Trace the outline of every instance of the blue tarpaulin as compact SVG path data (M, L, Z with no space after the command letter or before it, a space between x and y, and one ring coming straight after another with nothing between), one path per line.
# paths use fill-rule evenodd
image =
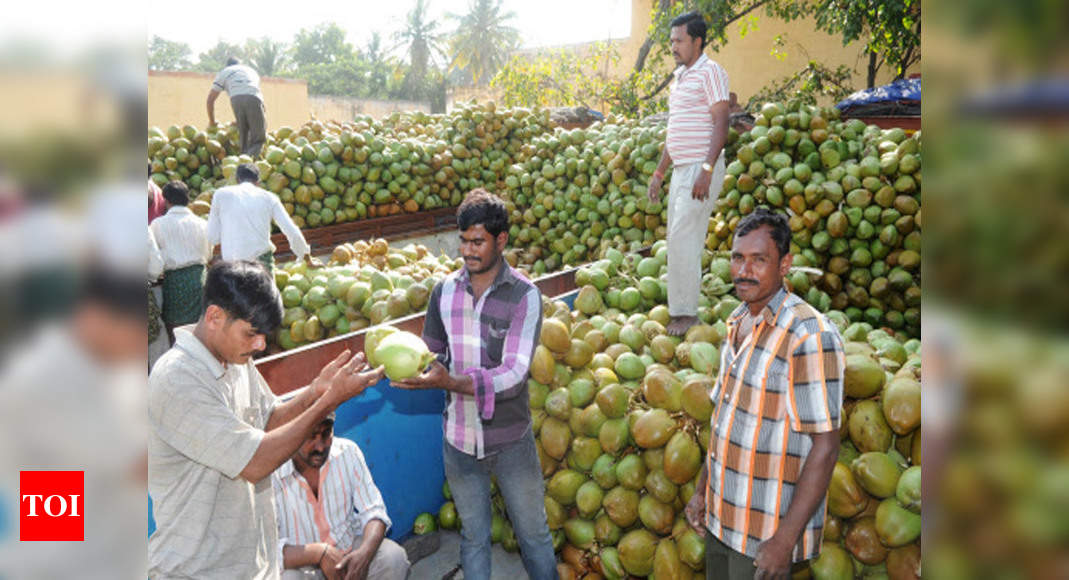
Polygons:
M883 86L857 91L838 103L836 107L844 111L857 106L891 102L910 101L921 101L921 78L912 78L910 79L902 79Z

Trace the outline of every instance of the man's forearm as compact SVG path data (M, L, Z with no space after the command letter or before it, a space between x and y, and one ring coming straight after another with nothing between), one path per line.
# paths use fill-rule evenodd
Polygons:
M838 452L838 432L812 434L814 444L806 460L795 488L795 492L786 515L781 520L775 533L782 536L793 544L797 542L806 524L826 495Z
M323 556L328 546L324 543L313 543L301 545L285 545L283 549L283 569L294 569L307 566L318 566L320 560Z
M320 397L291 421L279 425L266 433L253 456L240 474L242 478L255 484L268 476L283 463L290 459L303 442L309 437L315 428L337 405L327 401L325 397Z
M724 121L715 123L713 130L713 135L709 150L706 156L706 160L710 165L714 165L722 153L727 138L728 130L726 118Z
M290 399L276 406L270 416L266 426L265 431L271 431L279 426L289 422L314 403L317 398L310 387L307 386L302 388L298 394Z
M364 526L363 540L359 549L373 556L379 548L385 535L386 529L386 525L382 520L376 519L372 519Z
M471 377L467 375L462 374L460 375L450 375L449 378L441 388L448 391L455 392L460 394L473 395L475 394L474 383Z
M667 147L667 143L664 143L662 151L662 155L659 161L656 171L662 174L668 169L671 164L671 158Z

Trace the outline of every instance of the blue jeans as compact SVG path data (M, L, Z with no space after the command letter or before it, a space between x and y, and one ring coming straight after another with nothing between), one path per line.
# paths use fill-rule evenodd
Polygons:
M489 580L491 565L491 525L490 474L496 475L499 489L505 501L507 512L517 539L526 571L532 580L554 580L558 578L555 555L548 527L544 504L544 484L532 433L529 429L523 438L508 445L496 454L480 460L458 450L443 440L443 455L445 472L462 525L461 559L465 580Z

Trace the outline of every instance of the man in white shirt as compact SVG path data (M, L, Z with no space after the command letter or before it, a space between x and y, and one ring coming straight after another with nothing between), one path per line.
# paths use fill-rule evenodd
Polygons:
M215 125L214 104L220 93L225 90L230 97L231 106L238 125L242 153L257 158L266 139L266 129L265 108L260 87L260 78L257 72L249 66L242 65L237 58L232 57L228 59L226 67L220 71L214 80L207 98L207 110L210 126Z
M373 480L360 448L351 440L333 437L334 414L324 419L294 455L292 461L283 464L272 476L279 527L279 541L282 546L283 580L307 580L339 577L402 580L408 575L409 563L404 548L384 536L391 524L383 499Z
M168 330L168 335L173 339L173 329L177 326L196 322L200 315L202 290L206 267L211 257L211 246L208 241L206 222L189 209L189 190L182 181L172 181L163 186L163 195L166 205L166 213L152 222L150 227L164 261L163 296L162 314Z
M261 264L250 262L220 262L209 269L204 288L205 309L197 324L176 329L176 344L158 361L149 377L148 400L148 486L157 528L148 541L149 578L248 579L278 580L280 573L278 534L270 475L293 455L326 417L345 401L360 394L383 377L383 368L368 369L363 353L351 356L348 349L324 367L312 383L286 402L277 399L252 361L252 355L266 347L266 337L280 325L284 308L273 279Z
M270 269L274 263L274 247L270 239L272 220L276 223L288 240L292 251L298 260L311 260L309 253L310 249L299 228L288 214L277 196L259 187L259 170L254 164L240 164L236 171L237 185L219 188L213 195L208 221L208 237L211 245L220 244L223 260L259 260Z

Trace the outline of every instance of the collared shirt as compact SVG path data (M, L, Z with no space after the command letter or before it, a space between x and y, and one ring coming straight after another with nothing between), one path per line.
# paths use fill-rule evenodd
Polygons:
M148 278L149 282L154 282L161 276L164 270L164 261L151 227L148 227Z
M187 206L173 206L164 215L153 221L150 225L163 258L165 270L174 270L197 264L207 264L211 257L211 246L208 241L207 224L204 219L194 214Z
M208 236L210 244L221 244L221 255L224 260L255 260L259 255L276 250L270 239L272 219L288 239L293 254L300 260L309 252L309 247L300 230L288 214L277 196L251 183L247 182L218 189L213 195L208 222Z
M284 463L272 476L278 520L280 546L325 542L345 550L353 547L356 539L363 535L364 527L373 519L381 520L389 530L392 523L387 515L385 503L373 480L361 450L354 441L334 436L328 459L320 469L318 498L291 460Z
M157 528L148 541L149 578L278 578L281 563L278 559L276 519L270 477L253 484L239 477L265 436L264 429L277 401L253 363L222 365L192 333L192 325L175 329L176 344L158 360L149 377L148 486Z
M691 67L680 66L674 73L675 79L670 89L666 146L674 166L706 161L713 138L713 122L711 107L718 102L729 100L728 76L722 66L710 60L703 52Z
M434 287L428 306L423 333L424 341L454 375L465 374L472 378L475 396L449 392L443 416L444 439L459 451L481 458L495 453L502 447L521 438L531 426L527 386L530 364L540 334L542 303L539 289L503 261L498 276L476 302L466 267L452 274Z
M717 381L710 395L715 405L711 421L712 432L707 459L709 470L706 524L710 531L726 545L753 558L761 542L772 536L789 507L812 441L808 434L838 430L843 394L844 351L841 336L833 323L799 297L781 288L757 317L754 329L736 350L734 340L747 305L742 303L728 319L728 332L721 351L721 365ZM810 559L819 554L827 501L823 499L804 530L792 556L794 562Z
M260 78L257 72L247 65L238 64L224 67L213 80L212 89L219 91L226 91L231 98L240 95L250 95L262 99L260 87Z

